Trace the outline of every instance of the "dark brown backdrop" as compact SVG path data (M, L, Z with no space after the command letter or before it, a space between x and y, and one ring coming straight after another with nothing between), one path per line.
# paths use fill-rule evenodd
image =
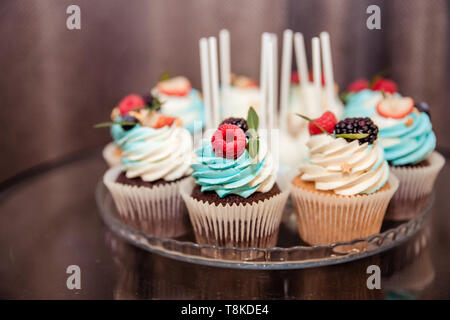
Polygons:
M398 82L403 92L417 99L429 101L432 106L432 116L440 147L450 147L449 110L450 95L449 84L449 3L444 0L402 0L380 1L356 0L242 0L151 0L42 0L38 1L16 0L3 0L0 4L0 126L2 130L0 137L0 181L36 164L94 146L106 143L109 139L107 130L93 130L92 124L107 119L111 108L125 94L131 92L141 93L149 89L164 69L190 77L196 86L200 86L199 75L198 40L201 36L214 35L224 26L231 31L232 66L235 71L257 77L259 64L259 42L262 31L281 33L287 27L303 32L308 39L324 30L331 32L336 78L341 88L354 78L361 76L370 76L382 69L389 69L392 77ZM366 29L366 9L369 4L378 4L382 10L382 30L371 30ZM77 3L81 8L82 30L66 30L66 7Z

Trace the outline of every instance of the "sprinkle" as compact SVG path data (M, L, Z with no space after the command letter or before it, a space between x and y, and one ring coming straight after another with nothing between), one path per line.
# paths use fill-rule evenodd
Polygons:
M414 123L414 122L413 118L409 117L406 121L405 123L406 127L407 125L408 127L413 125Z
M345 162L341 164L341 169L343 173L351 173L353 167L352 166L352 165L346 162Z

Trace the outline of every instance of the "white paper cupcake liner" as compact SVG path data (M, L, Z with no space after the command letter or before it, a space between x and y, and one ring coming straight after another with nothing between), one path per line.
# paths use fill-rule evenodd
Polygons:
M265 200L249 204L218 205L198 200L191 197L191 193L195 184L194 179L190 179L181 183L180 192L186 204L188 210L191 223L198 243L215 245L223 247L237 247L246 248L250 247L263 248L272 247L276 245L278 230L286 201L290 191L290 185L281 181L277 183L282 192Z
M399 180L399 187L394 196L387 214L386 215L386 219L393 220L407 220L412 218L421 212L427 204L428 198L433 189L435 181L439 172L445 164L445 160L443 156L434 150L427 158L429 164L426 166L414 167L390 166L391 173L393 173Z
M116 180L121 171L121 167L115 167L108 170L104 176L103 181L112 195L121 219L128 224L152 235L163 237L177 237L186 233L189 229L189 221L185 206L179 192L179 186L185 179L167 184L154 186L151 188L139 186L134 186L117 183Z
M390 174L389 181L389 188L380 190L372 194L365 195L345 196L341 196L333 194L326 194L293 186L291 193L297 213L297 224L300 236L303 240L311 245L327 245L337 242L354 240L354 239L367 237L380 231L384 215L389 202L398 187L398 179L394 176Z
M117 151L118 147L116 146L114 142L109 142L104 148L102 154L104 159L107 163L109 167L121 166L121 157L117 155Z

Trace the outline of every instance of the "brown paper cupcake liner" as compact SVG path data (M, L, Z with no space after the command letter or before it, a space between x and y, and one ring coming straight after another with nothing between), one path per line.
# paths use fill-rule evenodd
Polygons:
M129 225L137 228L151 235L162 237L177 237L185 234L189 229L189 221L185 206L179 192L179 186L185 179L162 185L158 185L151 188L139 186L133 186L117 183L116 180L121 171L121 167L115 167L108 170L105 174L103 180L108 189L111 193L121 219Z
M198 200L190 196L195 183L194 179L190 179L181 183L180 192L186 204L188 210L191 223L193 227L197 242L201 244L207 244L225 247L235 247L246 248L250 247L261 248L272 247L276 245L278 230L286 201L288 197L290 190L289 184L280 181L278 184L282 192L265 200L249 204L218 205Z
M429 196L433 189L435 181L439 172L445 164L444 157L434 150L427 158L428 165L424 166L409 167L399 166L390 166L391 172L399 179L399 187L392 200L385 218L391 220L409 220L420 214L427 205Z
M104 148L102 154L104 159L107 163L109 167L113 167L122 165L121 164L121 158L118 154L118 148L115 144L114 142L109 142Z
M335 195L334 193L325 193L294 186L291 193L297 213L297 224L300 236L303 240L311 245L327 245L337 242L348 241L360 238L364 238L374 234L379 233L386 210L389 202L398 187L398 179L391 174L388 181L389 186L381 189L374 193L366 195L344 196Z

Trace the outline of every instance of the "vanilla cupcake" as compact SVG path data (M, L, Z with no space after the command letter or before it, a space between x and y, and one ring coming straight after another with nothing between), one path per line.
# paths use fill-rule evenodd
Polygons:
M433 131L429 115L429 106L425 103L415 103L410 97L403 97L399 94L383 94L378 91L372 91L367 89L353 95L349 100L349 104L346 108L346 114L353 116L370 116L379 128L379 136L380 144L384 150L386 159L389 163L392 171L400 181L399 191L395 194L386 218L392 220L405 220L410 219L423 211L429 200L429 196L433 189L435 181L445 162L444 157L435 151L436 143L436 137Z
M389 202L398 187L398 182L396 178L389 174L389 168L382 149L378 144L377 137L378 129L369 118L350 118L337 123L328 111L320 118L316 119L314 123L310 123L310 133L313 134L307 144L310 154L309 159L300 166L300 173L292 182L293 186L292 195L297 213L297 220L300 236L306 242L312 245L325 245L337 242L367 237L380 231L383 219Z
M230 118L220 125L210 141L205 141L201 148L197 151L197 161L192 165L194 181L190 181L183 184L180 191L186 203L193 228L198 243L229 247L257 247L262 248L275 246L282 214L289 192L289 186L281 181L277 183L276 167L272 157L264 141L259 141L259 151L255 148L256 136L249 134L250 138L246 137L247 125L255 122L237 118Z
M182 127L182 122L178 119L165 116L150 108L130 104L130 108L119 113L115 112L116 116L112 124L111 130L116 144L121 151L121 166L112 168L105 173L104 182L111 193L121 218L127 223L153 235L167 237L175 237L183 235L188 229L188 219L183 202L178 191L179 184L188 177L192 171L190 167L193 157L192 137L188 131Z

